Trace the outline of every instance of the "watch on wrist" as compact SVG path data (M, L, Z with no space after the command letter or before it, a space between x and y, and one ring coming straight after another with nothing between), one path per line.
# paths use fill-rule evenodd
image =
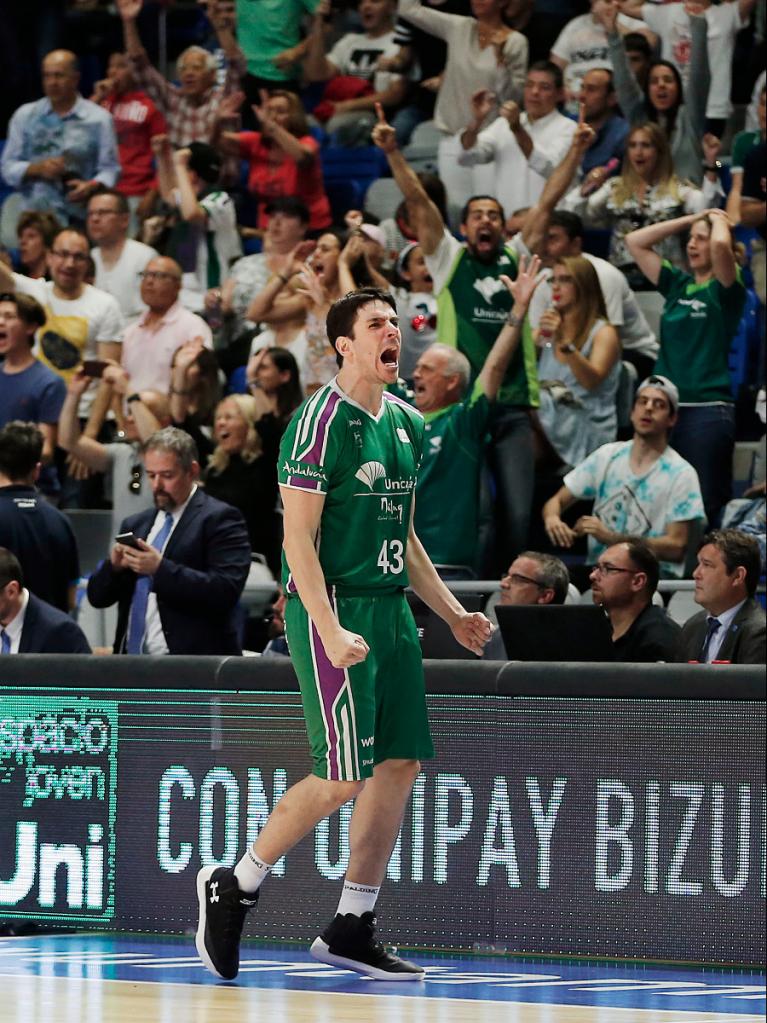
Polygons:
M523 321L524 317L519 317L511 310L508 314L506 321L508 325L513 327L517 327L521 326Z
M125 397L126 404L130 404L134 402L141 402L142 400L140 395L137 391Z
M573 354L577 350L574 344L570 342L570 343L561 344L559 347L559 351L564 354Z
M702 170L705 172L719 173L722 168L722 164L720 160L715 160L712 164L702 163Z

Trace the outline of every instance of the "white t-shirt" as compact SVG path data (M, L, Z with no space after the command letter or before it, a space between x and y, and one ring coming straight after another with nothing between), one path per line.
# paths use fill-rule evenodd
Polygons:
M733 109L730 99L732 63L736 33L747 24L741 19L737 0L708 7L705 12L707 24L707 44L710 73L710 82L706 113L709 118L721 119L729 117ZM645 3L642 7L642 15L650 29L661 38L661 58L670 61L678 68L686 89L689 73L689 64L691 52L691 37L689 19L682 2L667 3Z
M38 332L34 353L46 365L68 382L79 363L85 360L98 358L98 342L120 342L124 328L122 314L115 298L95 287L86 284L80 297L72 300L60 298L54 295L54 282L13 274L17 292L33 296L46 310L46 323ZM83 394L78 411L81 418L85 418L89 413L96 389L95 384Z
M100 247L93 248L91 252L96 268L95 286L115 297L119 305L127 327L136 320L147 308L140 295L141 279L138 274L145 269L149 261L158 256L156 250L141 242L131 239L127 239L120 257L116 264L109 269L105 269Z
M630 458L634 441L605 443L563 477L563 484L575 497L594 500L594 513L609 530L623 536L655 537L663 535L669 523L705 519L699 482L696 470L669 446L642 476L636 476L631 469ZM684 563L660 561L661 572L664 577L682 577ZM590 535L588 539L588 562L592 565L607 548Z
M394 41L395 35L393 30L374 39L363 33L348 33L340 38L327 56L328 61L337 67L340 74L357 77L371 81L375 92L385 91L402 76L389 72L376 71L377 60L382 56L395 56L399 50L399 45Z
M198 312L203 309L205 292L210 288L219 286L228 277L231 263L242 256L242 246L237 228L236 211L232 199L226 192L215 190L200 198L199 203L207 215L207 223L203 229L199 229L196 250L195 268L183 273L180 299L185 308ZM180 198L176 192L176 202L180 207Z
M588 13L574 18L565 25L551 49L551 54L568 63L564 71L565 87L569 96L567 107L574 114L578 114L578 105L577 96L580 91L582 78L587 71L597 68L612 68L609 52L607 33L603 26ZM634 33L647 27L643 21L619 14L617 23Z
M460 148L458 161L461 166L473 166L484 163L493 163L495 174L493 193L501 203L507 216L518 210L535 204L542 193L546 180L567 154L577 126L575 121L554 110L544 117L531 121L525 112L521 117L521 124L532 140L534 147L529 159L525 157L506 119L500 116L479 134L475 146L468 150Z

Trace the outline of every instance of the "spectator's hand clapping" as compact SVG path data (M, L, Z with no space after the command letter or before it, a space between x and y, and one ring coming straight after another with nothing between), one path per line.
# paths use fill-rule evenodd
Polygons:
M58 179L66 172L66 162L63 156L57 157L49 157L41 160L34 165L35 175L40 178L51 181Z
M533 294L538 286L545 278L545 272L541 270L541 260L537 255L533 255L528 263L525 256L521 256L515 281L505 275L500 276L501 281L514 298L515 304L525 308L528 307Z
M372 142L385 153L392 153L398 149L395 130L387 121L383 108L380 103L375 102L375 110L377 117L377 121L372 130Z
M488 89L484 88L475 91L471 97L471 106L472 114L477 124L481 124L495 107L497 102L497 98L496 93Z
M310 299L316 306L321 307L328 303L328 296L321 277L315 272L309 263L305 263L299 275L300 280L303 286L296 289L297 293Z
M285 275L289 278L297 274L303 273L307 264L306 262L314 251L316 247L316 242L309 240L305 240L298 243L289 254L286 260L286 266Z
M267 105L269 98L268 92L264 89L259 89L260 104L253 104L252 109L259 121L262 134L269 137L273 135L277 127L277 123L267 110Z
M521 111L519 105L514 101L509 100L503 103L499 110L499 115L506 119L509 125L510 130L515 131L520 125Z
M360 228L363 222L363 214L360 210L354 209L350 209L344 215L344 222L348 230L356 230Z

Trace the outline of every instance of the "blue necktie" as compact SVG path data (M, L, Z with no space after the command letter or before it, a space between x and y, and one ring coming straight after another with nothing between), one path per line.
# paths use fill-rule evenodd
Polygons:
M721 626L721 622L716 617L709 617L707 632L701 651L700 660L703 663L707 663L709 650L712 639Z
M152 588L152 578L148 576L138 576L131 604L127 641L127 654L141 654L143 650L143 643L146 624L146 617L148 602L148 598ZM161 552L172 528L173 518L170 512L165 512L166 517L159 532L150 545Z
M5 630L0 630L0 654L10 654L11 650L11 643L10 638Z

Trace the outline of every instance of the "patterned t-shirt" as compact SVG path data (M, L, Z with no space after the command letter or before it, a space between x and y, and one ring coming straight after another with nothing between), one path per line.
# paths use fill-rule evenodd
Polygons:
M578 499L594 499L594 513L608 529L622 536L657 537L663 535L669 523L705 519L699 481L695 469L669 446L642 476L635 475L630 464L633 441L604 444L563 477L564 486ZM682 562L660 561L661 575L665 578L681 578L684 567ZM594 564L607 547L589 535L588 542L588 562Z
M334 587L339 596L390 591L408 586L405 556L415 486L422 453L424 426L422 415L397 396L385 392L379 412L375 416L345 394L335 378L310 397L295 413L282 439L278 464L280 486L326 495L317 540L318 555L327 584ZM289 595L297 592L283 551L283 587Z

